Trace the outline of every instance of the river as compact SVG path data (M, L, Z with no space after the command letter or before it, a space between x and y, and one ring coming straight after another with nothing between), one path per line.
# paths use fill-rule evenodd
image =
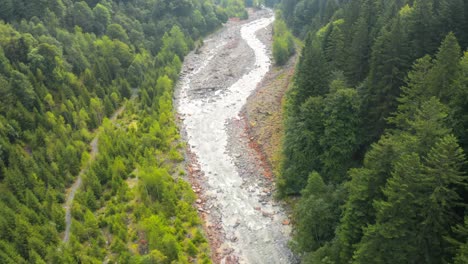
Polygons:
M226 239L223 246L232 248L236 263L292 263L293 257L287 245L290 234L290 226L283 225L282 221L287 218L281 205L271 199L260 199L265 195L256 180L248 179L234 162L242 153L233 155L233 140L230 141L229 124L240 119L239 113L249 96L256 88L258 84L269 70L272 63L268 49L257 36L257 31L269 27L274 20L273 12L262 10L261 14L247 22L230 22L225 27L205 41L205 45L196 53L191 53L185 60L182 74L177 87L176 98L177 111L183 122L182 126L190 149L195 155L205 178L204 193L213 212L219 214L221 225ZM221 263L231 262L222 258ZM254 176L262 174L253 172Z

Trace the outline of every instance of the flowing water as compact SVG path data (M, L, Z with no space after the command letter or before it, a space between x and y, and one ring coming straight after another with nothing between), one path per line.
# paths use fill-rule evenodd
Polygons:
M201 169L206 177L207 195L217 207L221 216L222 225L227 237L236 237L226 242L234 251L239 258L239 263L292 263L292 256L287 244L290 230L280 222L286 217L280 205L274 202L260 203L255 195L262 190L255 190L256 186L246 186L245 182L229 153L227 123L232 120L239 119L239 113L249 96L268 71L271 65L271 60L265 46L256 36L256 32L270 25L274 19L270 11L268 16L259 18L240 27L240 41L246 43L247 52L251 52L255 58L243 65L234 64L226 61L223 67L243 67L247 68L232 85L225 87L218 80L216 89L208 89L200 94L199 89L195 90L192 84L199 81L197 78L210 68L210 64L220 63L224 56L217 56L230 48L225 47L233 36L227 37L225 33L215 34L205 45L200 54L192 54L188 56L184 65L184 73L179 81L177 97L177 109L183 121L183 126L189 146L197 158ZM225 30L239 30L239 27L233 27ZM265 211L274 213L265 217ZM211 80L216 83L215 79Z

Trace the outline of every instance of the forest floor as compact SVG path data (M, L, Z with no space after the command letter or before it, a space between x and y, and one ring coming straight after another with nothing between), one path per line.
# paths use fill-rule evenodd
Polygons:
M198 197L196 205L204 222L204 226L212 248L213 259L215 263L295 263L296 259L288 248L291 229L290 222L285 204L274 199L274 185L272 167L273 153L278 153L281 131L281 102L294 66L287 67L284 70L271 66L272 20L272 12L268 10L250 11L250 18L246 21L229 21L222 29L210 36L199 50L188 55L185 60L180 81L176 90L176 104L184 138L188 142L187 153L189 178ZM268 137L273 138L275 143L268 142ZM274 125L265 126L274 119ZM249 104L244 106L249 96Z

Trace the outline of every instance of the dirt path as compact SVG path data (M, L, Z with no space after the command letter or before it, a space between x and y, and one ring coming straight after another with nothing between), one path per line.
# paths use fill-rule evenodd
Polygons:
M66 243L69 241L71 228L71 210L75 195L77 191L80 187L82 183L82 177L88 170L91 164L95 158L98 153L98 138L100 133L98 128L96 135L90 143L90 157L86 165L82 168L71 187L66 191L66 200L64 208L65 208L65 225L66 223L65 231L63 239L63 242ZM114 122L117 118L125 109L125 104L122 106L113 113L110 119L111 122ZM132 98L135 96L134 94Z
M192 162L196 160L198 164L192 164L188 172L195 172L198 177L196 191L202 197L197 202L212 244L217 243L213 249L215 262L228 263L293 263L294 258L287 245L290 233L287 217L282 206L272 199L272 182L264 177L265 172L255 150L250 147L250 142L245 133L245 122L238 114L251 93L269 70L271 63L271 52L258 38L271 38L271 30L260 30L271 26L273 15L268 9L250 14L251 19L246 22L231 21L221 30L211 36L197 54L192 53L185 59L182 76L177 88L176 103L180 117L183 122L183 129L190 148L189 153L193 153ZM256 34L259 30L263 32L260 37Z

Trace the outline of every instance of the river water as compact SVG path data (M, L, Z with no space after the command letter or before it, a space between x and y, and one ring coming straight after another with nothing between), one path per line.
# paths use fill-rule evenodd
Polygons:
M267 16L261 17L239 27L226 28L223 32L216 34L206 42L200 54L190 54L185 61L182 75L177 88L177 110L182 119L187 141L191 150L197 157L201 170L206 177L207 190L205 194L218 209L221 218L222 226L227 237L236 238L225 241L228 246L233 249L240 263L290 263L292 259L291 253L287 246L290 230L281 223L286 217L279 205L274 202L260 203L255 196L261 190L254 190L255 186L246 186L245 181L233 161L235 157L230 156L228 141L227 123L232 120L239 119L239 113L249 96L268 71L271 65L271 60L265 46L256 36L256 32L270 25L275 19L270 11ZM194 93L194 83L201 81L196 78L206 78L206 71L211 70L216 71L215 64L220 66L220 62L225 67L245 67L245 71L239 76L235 76L237 80L232 84L226 85L213 75L213 81L217 87L201 92ZM246 48L245 53L249 52L255 57L245 61L245 65L230 62L229 57L233 58L237 54L228 54L229 56L218 56L222 53L229 52L228 44L235 36ZM264 212L274 212L266 218ZM240 30L237 35L229 30L233 31Z

